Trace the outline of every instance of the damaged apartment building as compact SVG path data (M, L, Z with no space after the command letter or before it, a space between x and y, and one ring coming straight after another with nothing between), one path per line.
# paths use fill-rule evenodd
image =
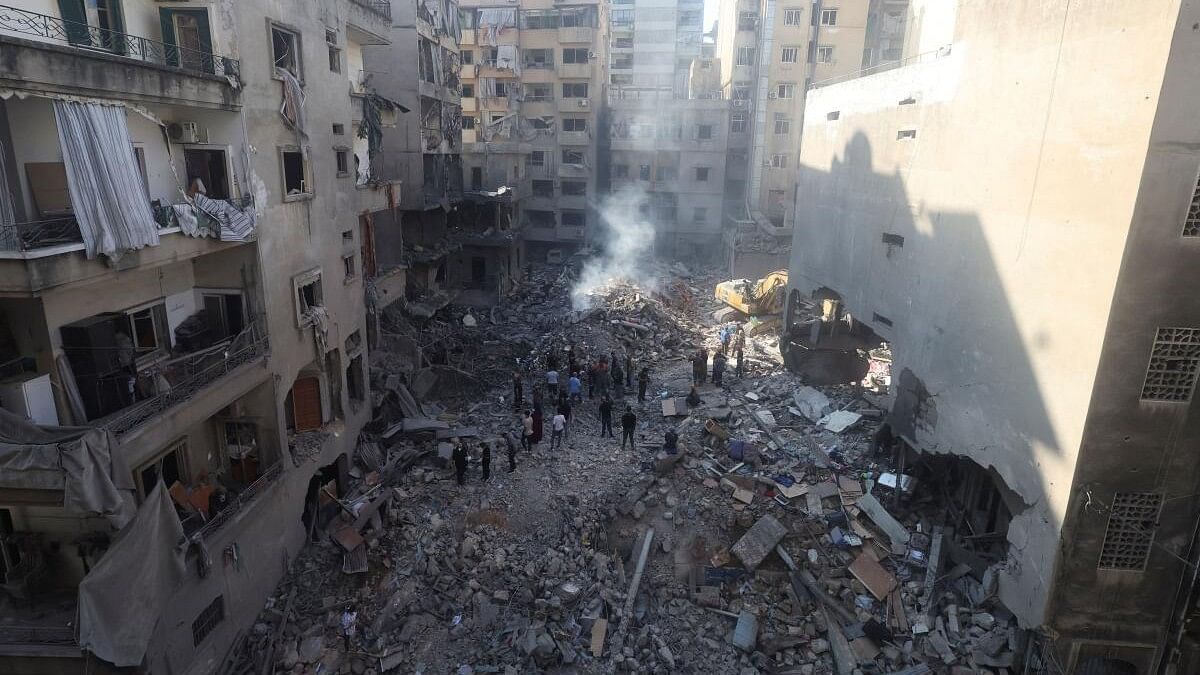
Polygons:
M363 49L388 43L391 7L375 0L136 2L124 0L19 0L0 4L0 408L0 671L7 673L107 672L116 667L156 673L212 672L306 541L320 490L336 493L345 477L346 456L367 419L365 277L372 261L368 212L387 209L396 187L378 177L378 128L392 123L398 107L363 85Z
M579 249L594 234L597 185L597 126L605 68L606 4L597 2L562 3L539 0L497 4L479 0L465 0L462 4L464 35L462 50L464 174L468 200L496 212L497 232L506 227L519 231L525 246L513 249L513 261L557 261ZM501 275L517 269L512 264L482 271Z
M610 50L610 82L607 90L603 172L613 193L636 197L641 214L655 227L654 249L657 254L695 260L720 261L723 253L724 192L730 103L721 96L716 62L703 52L703 3L687 0L656 2L638 0L614 5L611 23Z
M785 0L720 0L715 53L719 61L722 93L731 100L730 147L725 188L735 241L731 258L732 275L753 278L786 266L797 200L798 152L805 113L805 93L815 84L827 83L895 66L899 62L909 0L854 0L789 2Z
M1000 601L1041 641L1047 673L1197 673L1200 607L1196 581L1200 479L1194 455L1200 433L1194 398L1200 366L1200 304L1187 289L1200 273L1200 123L1196 119L1199 7L1179 0L1127 3L1013 2L1001 12L984 0L914 2L905 66L810 90L805 110L787 322L792 343L815 355L832 330L876 336L892 349L889 429L915 461L962 473L958 493L944 495L953 508L951 548L990 542L994 556L981 561L951 550L951 558L996 581ZM830 322L811 331L798 320L807 300L821 301Z

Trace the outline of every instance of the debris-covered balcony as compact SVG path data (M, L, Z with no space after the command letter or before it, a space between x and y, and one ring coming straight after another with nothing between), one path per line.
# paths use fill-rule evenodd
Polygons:
M123 8L109 0L98 3L71 2L13 3L0 4L0 50L7 54L0 64L0 86L77 95L119 96L145 102L176 103L231 110L240 108L240 61L218 53L213 46L226 37L216 34L205 9L182 6L157 7L126 2ZM138 35L126 31L128 25L154 26L150 35Z
M244 176L239 119L233 113L163 105L127 107L117 100L111 104L85 103L31 96L0 101L0 291L33 294L70 283L94 281L114 275L115 270L161 265L242 245L255 239L256 219Z

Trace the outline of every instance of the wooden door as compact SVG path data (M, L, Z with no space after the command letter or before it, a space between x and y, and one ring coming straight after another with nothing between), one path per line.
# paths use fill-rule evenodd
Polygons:
M293 415L296 431L305 431L319 428L322 423L320 385L317 377L303 377L296 380L292 388L293 410Z

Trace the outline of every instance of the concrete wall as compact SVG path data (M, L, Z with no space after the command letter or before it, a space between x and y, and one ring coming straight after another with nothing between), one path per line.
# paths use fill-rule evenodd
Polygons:
M790 284L806 293L826 286L842 296L849 311L894 346L894 428L919 449L962 454L995 471L1027 503L1009 527L1010 557L1000 581L1000 597L1027 627L1042 623L1058 557L1057 552L1122 256L1137 195L1177 3L1077 8L1044 0L1027 0L1000 7L984 1L960 3L955 45L949 57L811 91L807 103ZM884 233L904 236L903 246L881 242Z

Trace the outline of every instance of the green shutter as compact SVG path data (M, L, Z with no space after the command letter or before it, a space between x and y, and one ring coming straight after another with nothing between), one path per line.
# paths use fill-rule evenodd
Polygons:
M109 42L107 46L115 52L121 54L127 54L129 46L126 41L126 34L122 0L108 0L110 12L112 20L112 33L105 34Z
M179 66L179 53L177 48L174 28L173 17L175 10L170 9L160 8L160 22L162 34L162 41L166 46L164 56L165 61L168 65Z
M83 0L59 0L60 11L64 24L66 36L69 43L90 46L92 42L84 8Z
M166 46L165 53L166 64L179 67L182 62L194 62L196 55L190 53L182 58L178 45L175 31L174 16L178 14L195 16L200 32L201 50L204 55L202 67L205 71L210 73L214 72L212 53L212 44L210 22L207 10L171 9L160 8L160 21L162 33L162 39Z

